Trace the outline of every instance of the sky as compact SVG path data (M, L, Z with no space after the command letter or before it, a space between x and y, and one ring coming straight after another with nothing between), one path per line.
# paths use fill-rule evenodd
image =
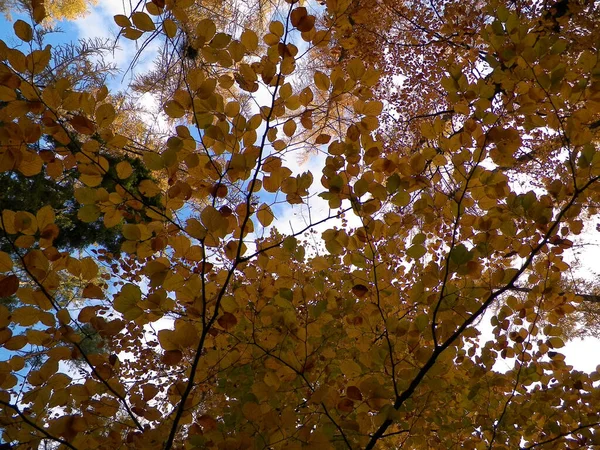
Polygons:
M59 23L58 26L63 32L50 36L50 43L55 44L77 39L98 38L113 38L119 30L113 19L113 15L123 13L124 2L120 0L100 0L87 16L72 23ZM578 370L589 372L595 370L600 363L600 340L588 338L584 340L577 339L567 343L562 351L566 356L566 362ZM274 206L276 217L272 225L284 233L294 232L306 226L308 219L307 205L292 207ZM313 195L321 190L320 184L321 170L323 166L325 155L321 152L309 155L301 165L298 161L288 161L288 166L297 174L309 170L313 173L314 182L310 192ZM137 51L136 42L121 38L112 56L119 67L126 68L128 63ZM153 58L158 48L156 43L145 50L142 58L134 69L134 73L142 73L151 67ZM328 210L326 202L315 196L310 199L311 217L324 217ZM597 256L597 247L581 250L578 257L585 267L593 267ZM0 38L9 43L17 41L12 34L12 24L0 17ZM110 88L125 88L133 73L128 73L117 77L110 82ZM147 94L138 100L152 110L159 105ZM258 92L258 103L267 104L269 95L266 89ZM318 227L317 231L322 232L336 223L332 221ZM359 226L358 218L350 218L352 226Z

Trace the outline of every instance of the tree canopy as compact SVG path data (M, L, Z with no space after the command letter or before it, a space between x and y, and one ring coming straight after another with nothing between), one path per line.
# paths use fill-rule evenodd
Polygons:
M503 449L596 448L600 443L600 367L587 374L568 365L560 348L598 314L595 284L576 269L575 247L594 233L600 198L600 3L588 1L466 0L399 1L395 0L257 1L197 2L190 0L154 0L136 3L114 17L119 40L138 41L138 52L123 70L131 70L152 42L160 45L153 71L137 75L125 90L92 72L94 65L75 49L45 44L43 31L52 2L25 2L31 20L15 20L11 36L0 42L0 340L0 444L20 449L319 449L430 448ZM149 132L143 114L133 114L139 91L160 103L164 134ZM103 232L115 242L95 245ZM65 302L65 280L74 286Z

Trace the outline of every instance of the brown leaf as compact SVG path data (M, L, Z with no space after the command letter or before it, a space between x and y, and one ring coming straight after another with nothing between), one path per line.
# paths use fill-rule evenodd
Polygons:
M182 351L178 350L168 350L170 351L165 351L162 356L162 362L165 364L170 365L174 365L179 363L183 357Z
M348 386L346 390L346 393L347 397L353 400L362 401L363 397L361 392L359 388L355 386Z
M217 321L220 326L225 329L228 330L232 328L236 325L238 321L237 319L233 314L226 312L220 317L219 317Z
M104 294L101 288L93 283L89 283L83 290L82 295L85 298L89 298L100 299L104 298Z
M92 135L95 131L95 126L93 122L85 117L80 115L74 115L69 122L77 132L88 135Z
M8 275L0 278L0 297L9 297L17 292L19 285L19 280L17 276L13 275Z
M344 399L341 399L337 406L337 409L343 412L352 412L354 409L354 403L351 399L347 398L342 398Z
M198 418L197 423L202 426L205 432L216 428L217 424L217 421L212 417L208 415L204 414Z
M365 296L369 292L368 288L364 285L360 284L356 284L358 285L353 286L352 290L353 294L359 298L361 298Z

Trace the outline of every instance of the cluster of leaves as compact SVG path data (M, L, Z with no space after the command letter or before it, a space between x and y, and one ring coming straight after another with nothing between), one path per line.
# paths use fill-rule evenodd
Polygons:
M24 449L50 444L69 449L318 448L587 448L600 444L600 369L589 374L572 370L561 353L563 326L586 298L568 287L569 251L600 199L600 79L598 6L568 1L565 8L544 9L525 1L423 2L423 8L394 1L330 0L314 11L295 0L280 1L263 10L270 20L227 27L208 13L203 16L193 0L152 0L114 18L124 40L159 39L179 55L158 60L168 82L155 88L173 132L154 147L141 146L119 126L119 99L104 86L82 88L71 76L51 75L52 47L35 44L34 29L45 17L43 1L32 2L33 27L20 19L13 28L22 45L15 49L0 41L0 172L16 191L12 203L1 203L0 297L16 297L17 307L0 306L0 423L3 441ZM69 253L56 204L27 203L29 185L51 191L67 180L73 195L70 207L82 222L116 230L122 241L119 255L92 248L86 255ZM77 305L60 301L61 280L67 275L83 286ZM298 170L294 154L317 150L321 174ZM309 209L304 223L285 232L281 214ZM184 39L194 50L193 58L177 43ZM151 77L138 84L151 93ZM32 354L41 355L36 365L26 365ZM79 360L77 372L63 363ZM326 204L322 217L312 205Z

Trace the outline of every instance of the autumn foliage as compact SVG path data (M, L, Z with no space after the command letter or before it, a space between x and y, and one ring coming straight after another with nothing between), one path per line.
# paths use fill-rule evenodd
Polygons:
M593 448L600 445L600 371L580 373L564 362L564 327L586 299L571 281L572 247L597 211L600 195L600 5L587 1L447 1L351 0L256 2L207 2L204 8L191 0L151 0L114 17L120 40L138 40L141 55L150 43L161 43L154 72L140 75L125 95L99 82L84 83L85 70L65 70L54 47L43 42L44 1L32 1L29 20L16 20L11 38L0 42L0 170L7 181L27 179L72 189L77 222L69 230L110 229L119 250L81 240L80 248L58 245L66 230L56 203L15 211L3 203L0 219L0 424L2 442L15 448L124 449L440 449ZM155 134L124 106L134 89L158 100L167 135Z

